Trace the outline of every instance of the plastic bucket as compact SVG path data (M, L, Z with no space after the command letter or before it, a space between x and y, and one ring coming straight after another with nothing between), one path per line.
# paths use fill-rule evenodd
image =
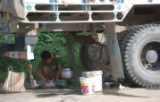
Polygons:
M94 94L94 90L93 87L94 89L93 85L93 81L92 83L93 79L94 78L80 77L81 93L85 95L87 95Z
M91 80L92 83L94 92L102 92L103 91L102 78L103 72L101 71L92 71L88 72L83 72L82 75L84 77L91 78L92 82Z

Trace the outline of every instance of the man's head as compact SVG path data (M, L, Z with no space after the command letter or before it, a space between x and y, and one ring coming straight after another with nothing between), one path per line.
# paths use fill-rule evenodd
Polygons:
M46 63L46 64L50 64L53 60L53 58L52 54L48 51L44 51L41 53L41 57L42 61Z

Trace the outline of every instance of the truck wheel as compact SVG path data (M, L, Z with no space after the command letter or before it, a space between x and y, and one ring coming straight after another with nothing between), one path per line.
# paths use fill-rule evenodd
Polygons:
M139 85L148 88L159 88L160 86L160 25L153 24L150 24L146 25L142 25L134 27L129 30L129 33L125 39L126 39L123 46L124 46L123 51L122 51L125 68L125 70L127 74L133 81L134 82Z

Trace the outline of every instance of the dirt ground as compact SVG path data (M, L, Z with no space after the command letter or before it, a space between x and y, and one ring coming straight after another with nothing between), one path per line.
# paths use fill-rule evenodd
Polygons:
M8 94L0 94L0 102L90 102L88 101L93 102L160 102L160 90L156 90L137 88L124 88L119 90L109 89L105 89L103 93L103 94L88 95L86 96L80 94L79 91L75 90L67 89L54 89L36 90L28 90L28 91L24 93Z

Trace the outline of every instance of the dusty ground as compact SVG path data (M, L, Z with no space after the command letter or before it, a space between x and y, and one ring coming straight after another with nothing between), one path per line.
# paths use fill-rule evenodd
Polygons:
M160 90L155 90L136 88L124 88L118 91L116 90L105 90L103 94L92 95L84 96L78 93L78 91L75 91L67 89L62 89L60 90L56 89L40 90L28 91L24 93L18 94L0 94L0 102L160 102Z

